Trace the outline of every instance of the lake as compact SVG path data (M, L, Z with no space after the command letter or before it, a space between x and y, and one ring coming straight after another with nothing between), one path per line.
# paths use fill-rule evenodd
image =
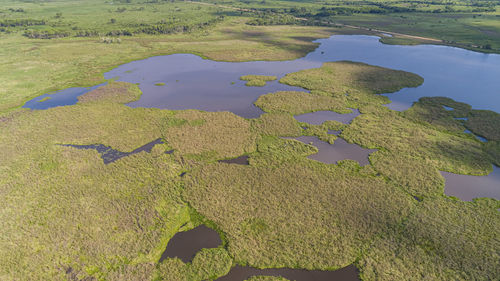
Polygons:
M270 92L302 89L281 84L277 81L268 82L265 87L248 87L238 77L249 74L270 75L281 77L288 73L310 68L320 67L323 62L345 60L361 62L416 73L426 79L420 87L403 89L396 93L386 95L394 102L388 107L398 110L404 110L421 97L428 96L445 96L471 105L475 109L489 109L500 113L500 54L484 54L454 47L429 45L406 46L381 44L377 36L355 35L334 35L329 38L316 40L320 45L316 50L299 59L288 61L218 62L204 59L193 54L178 54L153 57L124 64L104 74L105 79L115 78L119 81L138 83L144 95L138 100L127 105L134 107L153 107L178 110L185 109L197 109L209 111L229 111L246 118L256 118L263 112L252 104L259 96ZM68 104L68 100L58 105L53 99L41 102L42 96L27 102L24 107L39 109ZM160 87L157 83L166 83Z

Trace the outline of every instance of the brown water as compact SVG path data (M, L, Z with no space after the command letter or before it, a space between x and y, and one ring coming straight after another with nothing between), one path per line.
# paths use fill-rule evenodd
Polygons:
M291 139L295 139L302 142L306 144L310 144L318 148L318 153L314 154L308 156L309 159L313 159L324 163L331 164L337 163L338 161L346 159L350 159L355 160L363 166L369 164L368 158L369 154L377 150L374 149L366 149L359 146L359 145L347 143L344 139L340 138L340 137L336 139L333 145L326 142L320 140L316 137L312 136L301 136L296 138L288 138Z
M162 139L159 138L142 146L130 152L124 152L116 150L102 144L81 145L67 144L62 144L61 146L73 147L79 149L94 149L100 154L103 160L104 164L108 164L116 161L124 157L134 154L139 153L144 151L150 153L155 145L164 143ZM169 151L164 152L168 154L173 153L173 150Z
M189 262L193 259L197 252L204 248L215 248L222 244L219 234L214 230L204 225L201 225L189 231L179 232L172 237L169 242L159 261L161 262L167 258L172 258L176 257L180 259L185 263Z
M249 156L243 155L245 156L241 156L234 158L230 159L220 160L217 162L223 163L234 164L245 165L249 165Z
M445 186L445 194L449 196L454 196L466 201L470 201L475 198L486 197L494 198L500 201L500 168L495 166L493 168L493 172L486 176L478 176L462 175L445 172L441 172L446 181Z
M352 109L353 112L348 114L342 114L331 111L318 111L294 116L296 117L294 118L300 122L303 122L314 125L319 125L326 121L331 120L338 121L345 124L349 124L354 118L360 115L359 109Z
M252 276L257 276L261 275L266 276L281 276L292 281L360 281L358 271L354 265L350 265L344 268L333 271L328 271L296 269L285 268L275 269L258 269L250 267L245 267L237 265L231 269L231 271L226 275L215 280L220 281L243 281Z

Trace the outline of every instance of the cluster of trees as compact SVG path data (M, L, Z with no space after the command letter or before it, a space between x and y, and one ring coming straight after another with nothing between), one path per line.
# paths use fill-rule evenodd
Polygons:
M50 30L26 30L23 35L29 38L38 39L49 39L67 37L71 36L78 37L90 37L105 36L109 37L126 36L131 36L135 34L150 34L154 35L163 34L168 34L188 32L206 28L224 20L224 16L219 16L205 22L194 24L180 24L173 22L161 21L154 24L142 24L132 27L113 30L106 32L100 32L97 30L77 30L75 34L68 31ZM289 19L294 17L288 16ZM0 25L1 28L4 25Z
M224 20L224 16L219 16L202 23L187 25L179 25L163 21L156 23L158 24L148 25L140 27L131 33L157 34L170 34L175 33L190 32L208 27L213 25Z
M11 12L15 12L24 13L25 11L24 9L20 8L9 8L8 10Z
M70 32L65 31L53 30L40 30L42 31L34 30L26 30L23 35L29 38L36 39L50 39L67 37L71 35Z
M29 26L44 25L46 24L45 20L27 19L6 19L1 21L0 22L0 27L15 27L22 26L24 27Z
M119 43L117 44L121 43L121 39L120 38L104 37L102 37L100 42L103 43L110 44L115 43Z
M251 20L247 22L247 24L252 25L285 25L298 24L298 20L294 17L290 15L274 14L266 14Z

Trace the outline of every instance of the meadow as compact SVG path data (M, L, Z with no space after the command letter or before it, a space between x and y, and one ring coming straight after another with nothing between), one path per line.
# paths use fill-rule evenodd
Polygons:
M334 270L353 264L359 271L361 280L495 280L500 274L500 220L500 201L484 197L468 202L444 195L444 180L439 171L481 176L491 172L493 164L500 165L499 113L473 109L468 105L443 97L422 98L406 111L396 112L384 106L390 99L380 95L423 84L423 78L412 73L346 61L324 63L321 67L287 74L279 81L311 92L272 92L258 98L254 103L265 112L258 118L246 119L229 112L212 112L129 107L125 105L142 97L138 85L110 80L107 85L80 96L77 104L41 110L20 108L25 101L41 94L73 86L89 86L105 81L101 73L122 63L155 55L190 53L222 61L284 60L302 57L318 45L312 41L335 34L379 34L375 31L323 23L327 21L354 23L424 36L442 36L438 27L404 29L397 24L382 24L385 19L408 14L418 18L480 13L473 25L458 17L458 26L481 25L493 34L479 37L474 29L447 35L458 43L498 46L493 17L496 4L487 2L449 4L418 2L398 2L234 1L197 3L173 1L3 1L0 10L0 218L0 280L216 280L236 265L260 268L292 268ZM311 135L334 144L338 136L328 134L328 130L341 130L340 137L351 143L378 150L370 155L370 164L362 167L355 160L344 160L336 164L326 164L306 158L319 151L315 146L284 138ZM219 248L200 250L190 263L171 257L159 262L171 236L204 224L218 232L223 242ZM361 112L349 125L331 120L317 126L296 121L294 115L323 110L348 113L356 108ZM98 152L61 145L103 144L119 151L131 151L159 138L163 143L111 163L104 163ZM259 86L275 77L249 75L241 78ZM226 164L218 161L248 155L249 165ZM247 281L285 281L281 277L255 276ZM489 140L485 143L464 132L465 128ZM360 22L373 17L376 11L380 11L379 23ZM382 39L396 43L409 43L399 36Z

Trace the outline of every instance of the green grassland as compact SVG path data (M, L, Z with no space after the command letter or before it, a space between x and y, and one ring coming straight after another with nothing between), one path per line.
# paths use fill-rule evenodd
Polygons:
M256 18L251 23L258 25L288 24L346 26L355 26L364 30L374 31L378 30L393 33L394 37L384 37L382 42L392 44L418 44L422 43L445 44L486 52L500 52L500 6L498 2L492 1L472 1L464 0L450 2L423 0L407 0L403 1L387 0L353 1L341 1L335 0L319 1L315 0L307 1L279 0L254 1L244 0L227 0L220 5L249 9ZM207 0L203 2L219 3L221 1Z

